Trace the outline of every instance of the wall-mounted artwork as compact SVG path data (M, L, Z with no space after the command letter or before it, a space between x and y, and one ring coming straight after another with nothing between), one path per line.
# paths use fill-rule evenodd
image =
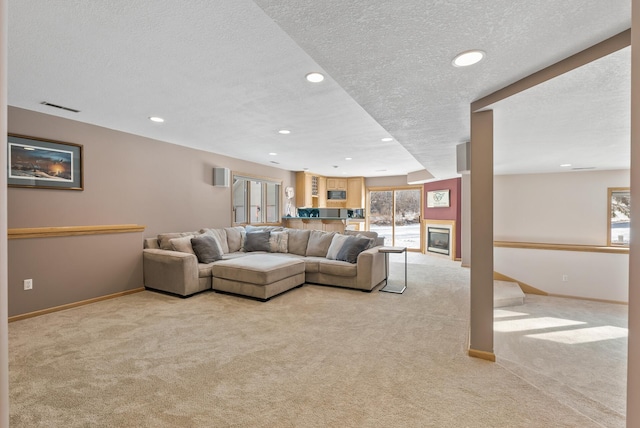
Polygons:
M450 206L450 199L449 195L450 191L448 188L447 190L427 191L427 208L431 208L448 207Z
M20 187L71 190L83 190L83 145L11 134L8 137L8 186L13 187Z

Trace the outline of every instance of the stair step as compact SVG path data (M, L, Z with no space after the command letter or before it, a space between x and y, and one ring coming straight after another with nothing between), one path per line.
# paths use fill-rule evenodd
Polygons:
M523 305L525 296L518 284L514 282L498 280L494 280L494 308L499 307Z

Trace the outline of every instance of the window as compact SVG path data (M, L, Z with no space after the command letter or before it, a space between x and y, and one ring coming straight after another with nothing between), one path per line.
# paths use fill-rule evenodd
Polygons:
M369 195L369 230L377 232L379 236L385 238L385 245L394 246L404 246L411 250L421 250L421 227L422 187L399 187L397 188L381 188L371 189Z
M608 224L608 234L607 241L609 246L629 246L630 238L630 188L608 188L608 203L609 207Z
M274 179L260 178L233 173L233 196L232 216L234 224L255 224L276 223L280 223L280 196L281 182Z

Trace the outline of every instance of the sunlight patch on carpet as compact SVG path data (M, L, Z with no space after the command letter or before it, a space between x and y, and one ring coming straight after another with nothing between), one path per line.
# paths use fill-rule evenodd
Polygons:
M540 318L535 318L515 320L510 320L495 322L494 325L494 331L499 332L520 332L524 331L571 326L575 325L586 324L585 322L551 317L542 317Z
M512 311L501 309L494 309L494 318L508 318L513 317L526 316L530 314L526 313Z
M577 329L527 335L525 336L536 339L547 340L554 342L568 344L581 344L628 337L628 329L612 326L601 326L599 327L583 328Z

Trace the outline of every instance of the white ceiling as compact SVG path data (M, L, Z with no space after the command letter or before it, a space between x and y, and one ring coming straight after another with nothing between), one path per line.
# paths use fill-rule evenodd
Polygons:
M290 170L308 169L323 175L375 176L402 175L425 168L437 178L455 177L455 144L469 140L469 103L630 27L630 0L543 0L522 3L511 0L351 0L118 0L91 2L80 0L9 0L9 105L16 106ZM629 126L629 48L496 105L496 173L560 171L559 163L603 169L628 168ZM454 68L450 62L458 52L478 48L488 53L484 62L469 68ZM323 71L328 78L320 84L307 83L303 77L310 71ZM43 101L78 109L81 113L72 113L39 104ZM154 124L146 118L153 115L165 117L166 123ZM276 132L283 127L293 132L285 137ZM391 136L396 141L383 143L381 138Z

